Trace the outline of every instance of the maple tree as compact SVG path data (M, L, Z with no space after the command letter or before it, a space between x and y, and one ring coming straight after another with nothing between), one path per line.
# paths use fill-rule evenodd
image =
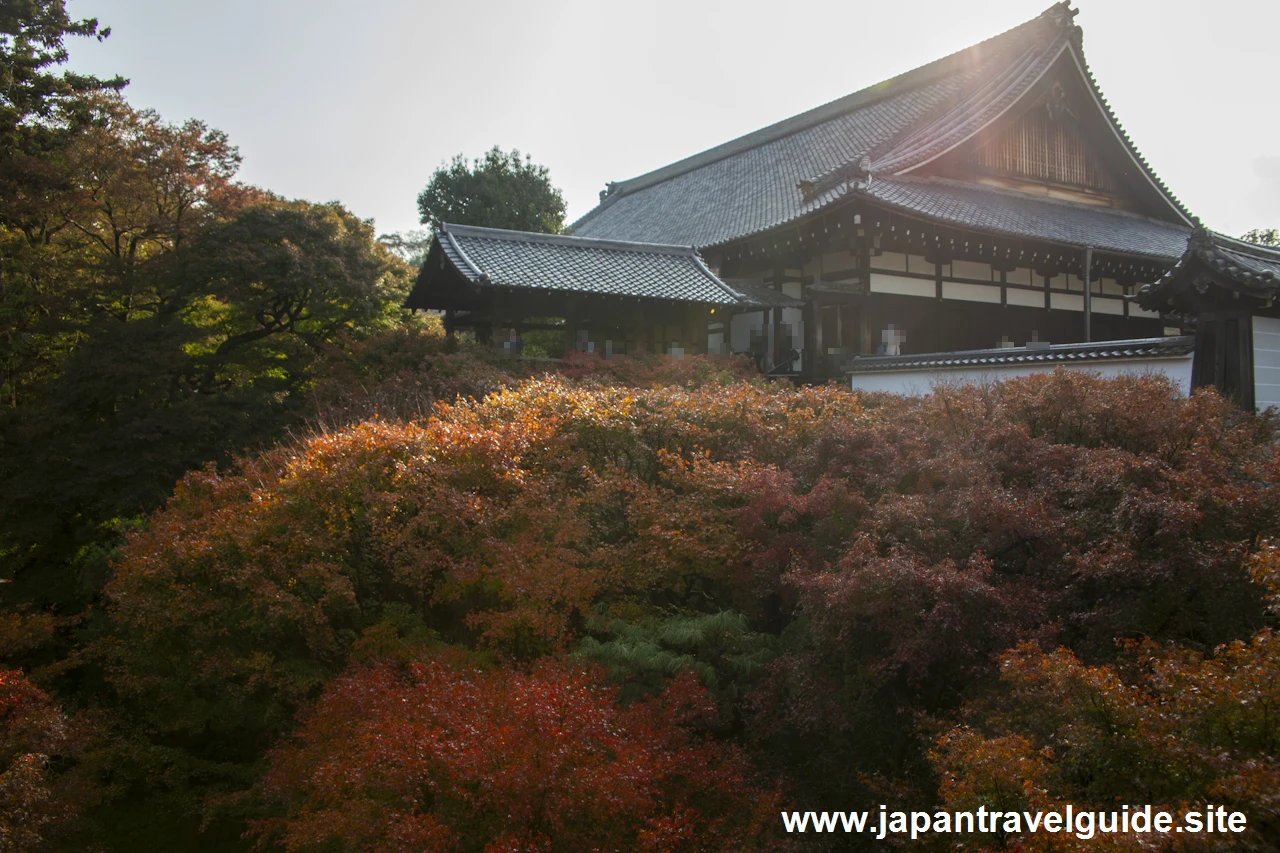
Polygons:
M735 743L800 803L825 809L872 795L927 803L942 795L930 781L944 754L957 784L979 784L1027 734L1015 725L936 745L933 733L980 700L1013 696L1009 660L1068 681L1087 670L1170 672L1168 644L1219 668L1219 693L1245 682L1216 645L1245 642L1265 625L1267 603L1243 562L1280 514L1270 423L1206 392L1187 399L1157 377L1105 380L1067 371L986 388L942 389L923 399L859 396L839 387L797 388L740 378L733 362L618 363L574 358L557 374L529 375L425 331L396 330L358 342L321 377L334 423L350 423L380 404L402 417L355 422L184 476L166 507L129 532L113 563L103 614L79 663L101 686L91 702L109 710L104 743L88 764L141 814L159 809L212 838L235 838L254 819L262 843L318 844L325 815L350 817L333 844L394 845L395 810L386 797L419 796L397 769L386 789L334 789L338 776L374 766L366 736L338 749L364 716L377 720L383 698L414 696L420 677L461 697L488 695L496 707L542 679L578 683L604 715L657 706L675 681L695 676L718 711L698 724L707 744ZM429 810L461 845L518 831ZM274 755L274 813L255 801L265 755ZM587 822L594 832L642 833L642 808L621 828ZM324 779L306 776L323 748L337 749ZM23 617L14 634L46 632L48 622ZM1229 720L1230 703L1205 709L1202 721ZM413 731L448 729L456 720L433 717ZM1033 659L1030 642L1067 651ZM1114 636L1138 642L1117 657ZM608 668L586 677L583 658ZM542 795L521 788L521 809Z
M1111 665L1086 665L1065 647L1046 653L1033 643L1024 644L1000 657L1002 688L998 694L974 701L969 709L970 723L952 728L939 737L930 757L941 781L939 794L946 809L962 810L982 805L1019 811L1039 809L1116 810L1120 804L1145 805L1180 816L1215 804L1247 816L1247 834L1202 834L1179 838L1172 832L1157 840L1144 833L1123 832L1094 840L1027 835L1018 842L1024 851L1093 849L1092 844L1119 851L1150 849L1153 841L1181 850L1273 849L1280 840L1280 724L1274 710L1280 706L1280 645L1270 625L1245 639L1221 645L1208 654L1177 644L1158 644L1149 640L1121 642L1121 656ZM1250 559L1254 576L1266 589L1273 608L1280 602L1280 549L1269 543ZM1004 850L1010 838L992 837L968 845L971 850Z
M294 712L362 650L429 636L521 661L573 649L589 614L602 606L630 619L675 607L711 613L757 594L734 573L733 521L758 475L743 451L755 443L780 459L791 439L841 411L857 411L849 394L828 389L777 390L764 385L663 386L651 389L585 388L547 377L477 400L437 405L435 417L415 423L367 422L242 461L234 472L199 471L184 477L168 507L128 538L105 591L111 625L93 645L91 657L103 667L126 752L148 755L147 777L200 779L206 799L240 790L257 757L290 726ZM756 429L738 422L744 415L775 428ZM198 796L179 807L198 813L205 807ZM695 446L717 447L721 462Z
M254 824L253 833L288 850L455 851L627 849L641 851L745 851L779 849L776 794L753 783L743 755L698 733L699 724L717 712L708 694L688 678L678 679L657 697L620 707L614 689L603 685L595 672L571 664L543 662L528 673L506 669L483 670L437 655L399 670L388 665L357 669L335 679L305 718L299 731L275 751L262 787L286 814Z
M1262 623L1262 601L1241 562L1257 537L1276 527L1278 510L1270 423L1246 415L1211 393L1182 399L1169 384L1146 377L1106 381L1078 372L1063 371L986 388L940 389L928 397L867 399L868 416L835 423L788 467L799 486L769 498L780 508L762 516L761 541L787 547L782 589L794 592L805 630L790 632L757 721L764 748L788 755L792 772L813 781L815 797L831 802L867 795L886 779L927 778L926 739L915 722L917 714L945 716L997 677L999 654L1022 641L1065 646L1086 659L1105 662L1115 655L1114 636L1182 641L1203 649L1247 636ZM838 770L849 765L864 768L861 776ZM912 794L927 803L927 789Z
M31 683L20 670L0 671L0 850L4 853L23 853L36 850L49 835L74 817L83 795L74 777L56 766L73 758L82 745L75 727L61 712L46 693Z
M990 810L1093 809L1104 812L1145 805L1177 815L1215 804L1247 815L1248 833L1189 838L1173 849L1215 850L1272 849L1280 833L1280 746L1273 717L1280 677L1280 658L1273 633L1269 629L1248 640L1225 645L1208 656L1176 645L1131 642L1114 665L1087 666L1064 648L1049 653L1027 644L1001 657L1004 691L977 725L951 729L939 739L931 756L940 780L942 807L962 811L985 803ZM1092 842L1111 850L1149 850L1153 839L1136 832L1101 839L1049 840L1030 835L1018 841L1024 851L1089 849ZM1007 838L978 839L968 850L1005 850Z

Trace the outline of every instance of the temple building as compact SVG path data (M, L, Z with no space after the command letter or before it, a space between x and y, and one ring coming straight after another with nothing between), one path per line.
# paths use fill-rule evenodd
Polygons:
M472 329L481 340L509 340L532 328L561 328L568 348L601 352L751 352L763 371L807 381L894 375L1011 364L1177 363L1191 385L1219 384L1247 405L1273 397L1239 389L1262 376L1280 397L1280 366L1241 371L1259 341L1280 350L1280 319L1254 331L1253 317L1273 316L1269 270L1280 272L1280 256L1206 232L1148 166L1113 114L1088 69L1074 10L1064 1L1013 29L945 58L639 177L608 185L596 207L556 236L447 225L437 234L407 306L443 311L450 330Z

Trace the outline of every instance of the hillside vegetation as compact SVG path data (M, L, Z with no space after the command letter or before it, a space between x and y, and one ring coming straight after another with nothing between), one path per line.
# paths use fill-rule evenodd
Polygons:
M15 701L44 708L44 737L61 739L37 779L52 793L50 839L106 824L157 849L186 827L204 825L190 843L220 849L252 842L294 850L527 849L777 849L796 843L781 831L777 810L891 801L904 807L1075 804L1215 802L1249 813L1252 844L1275 845L1277 651L1272 635L1278 559L1263 540L1280 516L1270 423L1205 392L1187 400L1157 377L1104 380L1068 371L987 387L946 388L916 399L861 397L841 388L774 386L700 359L646 364L589 360L523 379L422 333L415 368L371 358L360 396L407 400L424 414L322 427L273 449L186 474L165 506L126 536L95 614L69 658L12 678ZM501 386L491 393L428 404L431 382L452 392ZM10 615L29 637L48 623L41 613ZM59 715L50 694L75 684ZM968 847L1003 849L995 834Z

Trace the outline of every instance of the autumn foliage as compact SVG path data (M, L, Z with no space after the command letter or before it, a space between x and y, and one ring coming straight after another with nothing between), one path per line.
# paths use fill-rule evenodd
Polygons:
M171 773L194 767L223 799L244 790L245 773L304 716L303 739L277 749L272 791L305 790L305 807L256 825L301 840L331 803L323 779L297 775L322 751L405 697L428 689L512 697L559 679L604 709L613 695L558 662L575 655L603 663L627 697L650 709L680 672L694 672L721 702L716 738L736 740L804 803L840 803L890 787L925 802L937 763L919 719L944 720L982 697L1032 689L1010 678L1016 667L1068 679L1095 666L1169 672L1162 643L1185 644L1169 661L1210 661L1225 684L1236 678L1216 644L1245 641L1266 623L1265 601L1244 563L1280 513L1268 424L1207 393L1187 400L1156 378L1104 380L1066 372L986 388L948 389L920 399L861 398L839 388L791 388L741 381L698 367L673 382L650 377L638 388L587 365L575 379L550 375L513 382L484 398L434 404L426 419L364 422L242 460L232 471L201 470L184 477L168 507L128 541L105 593L113 627L92 648L128 729L154 739L150 757ZM362 789L358 834L386 845L396 832L384 793ZM430 660L440 644L482 652L499 667L483 675L461 675ZM934 752L950 761L988 747L956 733ZM455 725L424 706L412 737ZM358 737L336 762L376 764ZM421 805L453 838L473 835ZM496 839L541 823L516 821L484 837ZM624 821L637 834L654 813L640 809ZM551 742L526 730L531 756ZM1043 700L1076 720L1065 697ZM1066 650L1037 658L1034 644ZM433 764L441 779L463 771ZM1116 637L1133 638L1117 659ZM1202 712L1218 720L1226 705Z
M903 398L767 382L742 358L516 358L444 335L441 322L400 308L413 272L375 231L340 205L288 201L235 179L241 157L226 135L194 119L176 126L120 97L123 81L62 71L67 38L106 36L96 21L68 18L63 0L6 3L0 61L7 74L0 114L0 622L0 853L186 851L719 851L872 845L870 837L780 836L779 810L894 808L1229 807L1249 816L1244 836L950 836L942 845L975 851L1280 849L1280 509L1275 414L1246 414L1208 389L1187 397L1155 375L1110 379L1072 370ZM494 149L487 164L450 163L424 197L427 218L556 231L562 217L544 171ZM503 216L504 176L532 178L544 208L524 224ZM559 330L540 320L524 355L560 353Z
M144 795L207 832L295 849L702 849L732 849L765 838L775 806L830 809L893 799L907 807L1001 797L1025 804L1145 797L1153 803L1236 798L1265 839L1276 742L1250 712L1272 701L1268 596L1249 568L1270 563L1259 543L1280 521L1270 423L1208 393L1187 399L1156 377L1105 380L1067 371L981 388L939 389L925 398L863 397L838 387L793 387L737 378L734 367L693 360L674 369L588 360L527 378L439 344L409 341L404 359L374 343L369 388L402 389L426 415L369 419L184 476L166 507L128 537L104 591L105 611L80 659L109 712L103 744L88 763L117 790ZM433 399L477 382L474 396Z
M30 683L20 671L0 671L0 853L20 853L37 848L52 829L67 822L74 814L78 798L76 788L53 766L76 750L76 737L68 721L46 693Z
M597 674L573 664L545 662L530 672L462 668L436 656L400 669L387 665L353 670L333 681L294 737L272 754L272 768L262 782L269 796L286 805L286 816L257 823L254 833L289 850L336 849L372 851L510 851L622 849L640 851L745 851L775 849L777 796L753 786L744 756L735 748L713 742L691 729L718 712L710 696L689 677L678 679L656 698L619 708L615 688L602 685Z
M931 756L941 778L940 796L948 809L967 809L983 802L1015 810L1064 807L1114 809L1120 804L1147 804L1174 814L1215 804L1247 815L1248 835L1209 835L1180 839L1173 832L1158 841L1168 849L1215 850L1274 849L1280 841L1280 643L1270 626L1245 639L1232 641L1206 653L1181 645L1128 640L1114 664L1089 666L1064 647L1048 653L1029 643L1000 656L1002 691L969 707L970 722L942 734ZM1280 589L1280 558L1274 545L1268 545L1251 559L1256 577L1274 603ZM1109 850L1148 850L1154 840L1139 834L1123 834L1094 842ZM1024 841L1023 850L1093 849L1088 841L1034 837ZM1003 839L991 838L974 848L1003 850Z

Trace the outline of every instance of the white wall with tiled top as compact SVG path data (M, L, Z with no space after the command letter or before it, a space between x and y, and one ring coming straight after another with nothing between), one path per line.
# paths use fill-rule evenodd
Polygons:
M1261 410L1271 406L1280 406L1280 319L1253 316L1253 335L1255 402L1257 410Z
M870 392L886 392L911 396L926 394L938 385L980 384L1049 372L1057 368L1086 370L1106 378L1135 374L1158 373L1165 375L1185 394L1190 393L1193 356L1189 353L1184 356L1151 358L1120 359L1100 363L1082 364L1056 362L1033 365L1024 364L990 365L944 369L932 367L852 374L852 390ZM1259 409L1264 406L1259 396Z

